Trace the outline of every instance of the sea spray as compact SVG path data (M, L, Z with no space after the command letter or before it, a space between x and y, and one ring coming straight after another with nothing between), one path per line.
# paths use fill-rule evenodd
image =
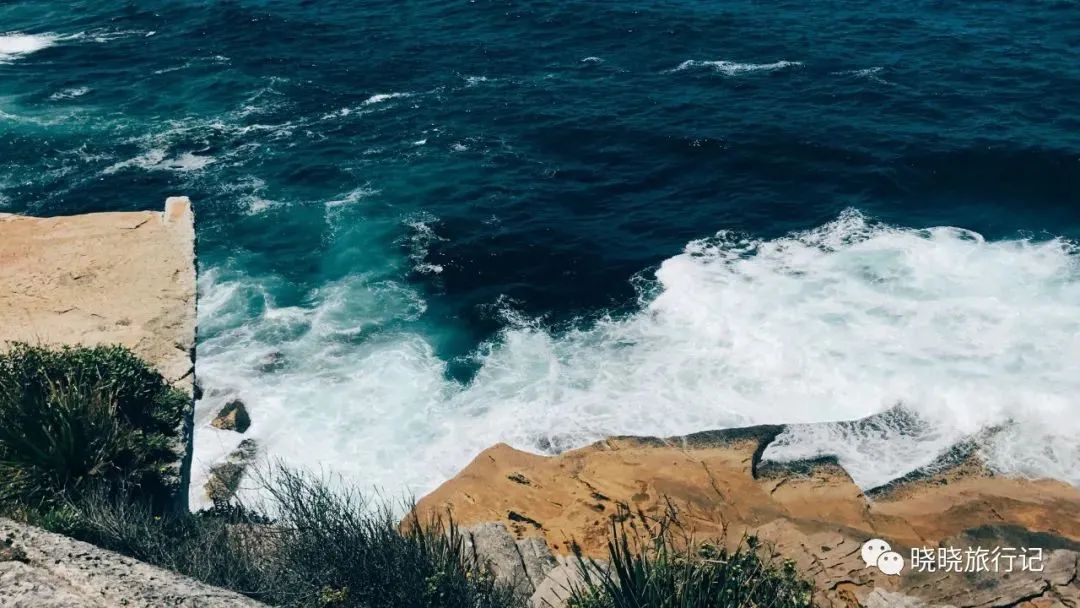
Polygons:
M447 380L445 363L408 323L424 310L421 294L394 282L357 280L323 289L309 305L278 310L268 300L258 320L204 341L197 372L204 383L244 395L256 421L251 431L270 453L313 468L328 467L392 493L424 493L459 470L479 451L501 440L521 449L543 452L575 447L611 434L671 435L761 423L816 423L864 417L902 405L921 421L920 430L882 425L858 437L844 427L797 427L765 455L775 461L834 453L863 488L874 487L932 461L955 442L994 425L1013 425L985 446L992 464L1004 472L1055 476L1076 483L1077 451L1066 446L1080 424L1064 415L1080 389L1080 379L1069 366L1080 357L1080 277L1076 247L1063 239L988 241L972 231L943 227L918 230L885 225L848 210L832 223L768 241L728 232L690 243L682 253L662 262L638 313L605 317L567 331L554 331L539 322L511 314L504 330L474 354L480 369L467 385ZM232 314L259 290L253 283L220 282L212 275L202 284L203 318ZM204 430L197 435L197 458L210 463L233 447L234 436ZM277 350L296 365L275 375L256 372L257 360ZM200 401L200 420L210 415L227 393Z

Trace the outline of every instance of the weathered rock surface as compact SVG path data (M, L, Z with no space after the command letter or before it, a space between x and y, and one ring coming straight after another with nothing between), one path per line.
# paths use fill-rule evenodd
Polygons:
M196 318L196 278L194 217L190 201L185 197L168 198L163 212L120 212L41 218L0 213L0 350L13 341L45 345L124 345L156 368L172 385L193 395ZM181 423L177 450L182 459L176 463L181 483L176 507L187 508L194 402Z
M466 547L478 561L489 561L496 579L513 585L519 594L531 596L536 590L537 586L560 564L547 548L543 540L538 538L528 538L516 539L502 523L493 522L480 524L463 530Z
M417 503L422 517L451 510L455 521L466 528L495 523L503 525L518 546L527 539L541 539L553 558L564 564L574 545L587 555L604 557L612 517L661 516L672 506L697 539L723 536L737 540L745 533L755 533L779 555L794 560L817 584L823 606L1080 606L1080 491L1067 484L1046 480L1023 480L992 476L973 454L865 495L833 458L781 465L760 462L761 453L783 427L756 427L749 429L703 433L671 439L618 437L553 457L533 455L499 444L481 453L465 470ZM906 572L892 577L865 566L859 554L863 541L882 537L906 558L912 548L1038 547L1044 550L1043 571L979 574ZM553 568L543 582L532 581L534 605L559 605L573 569ZM514 555L505 539L492 550L492 558L512 570Z
M87 544L11 521L0 519L0 546L8 549L0 552L0 608L149 608L174 607L197 608L257 608L264 605L235 593L211 587L190 579Z
M167 380L189 391L192 386L196 299L193 214L187 197L168 198L164 212L97 213L66 217L36 218L0 213L0 332L0 343L18 341L34 344L83 345L120 344L128 347L161 371Z
M222 504L226 503L235 496L240 487L241 482L250 466L254 463L258 453L258 445L255 439L243 439L235 450L229 454L224 462L211 467L209 477L204 487L207 496L213 504Z
M224 430L231 430L240 433L245 433L250 426L251 420L243 401L237 399L233 399L226 404L219 412L217 416L211 421L211 426Z

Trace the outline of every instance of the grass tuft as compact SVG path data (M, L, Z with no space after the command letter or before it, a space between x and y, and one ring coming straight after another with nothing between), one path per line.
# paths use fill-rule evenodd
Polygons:
M765 556L755 537L747 537L733 550L727 549L722 539L716 542L696 543L691 537L677 534L678 524L668 516L646 542L630 541L641 537L627 529L624 523L613 523L608 549L608 563L601 563L578 555L578 564L583 583L573 588L567 608L810 608L814 606L812 584L802 578L791 561L776 562Z
M121 347L69 348L54 350L17 343L0 355L0 506L9 509L47 506L61 496L74 496L92 487L123 482L132 490L161 503L179 489L177 448L180 425L189 397L167 385L163 378L129 351Z
M233 506L195 514L156 514L149 506L108 492L90 492L33 522L48 528L221 587L232 589L272 605L303 608L525 608L525 598L515 596L510 586L497 582L487 566L472 559L454 522L411 520L403 527L390 508L371 505L356 492L334 489L323 479L278 465L259 481L267 501L256 510Z

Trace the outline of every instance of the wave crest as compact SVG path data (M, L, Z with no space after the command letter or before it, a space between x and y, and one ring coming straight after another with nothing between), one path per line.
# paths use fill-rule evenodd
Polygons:
M776 62L759 64L749 63L742 63L724 60L687 60L667 72L679 72L691 70L711 70L727 76L735 76L749 73L762 72L769 72L802 66L802 62L781 60Z
M0 35L0 62L4 62L48 48L60 40L60 36L53 34L35 34L9 33Z
M481 450L500 441L535 452L577 447L610 434L679 435L702 430L770 423L814 423L856 419L893 409L899 402L918 424L909 428L812 425L794 428L766 457L781 461L818 453L834 453L863 488L874 487L929 463L954 442L992 427L1009 426L983 445L990 465L1005 473L1054 476L1080 485L1080 454L1070 442L1080 431L1076 413L1080 384L1074 362L1080 358L1080 251L1063 239L990 241L971 231L950 227L915 229L888 226L849 210L828 225L770 240L727 232L693 242L660 265L638 311L555 332L538 320L518 319L472 355L480 369L467 385L446 379L447 363L435 355L434 336L417 324L425 304L419 294L389 277L357 276L313 292L302 306L260 315L251 323L213 330L200 346L198 374L208 388L233 386L253 411L253 435L275 455L312 467L330 463L348 475L380 487L423 493L454 474ZM201 301L216 302L208 327L252 307L251 292L206 280ZM229 434L202 427L196 435L198 460L222 456L213 443L234 440ZM302 365L269 375L258 371L256 361L272 350ZM207 418L227 395L200 401L201 421Z

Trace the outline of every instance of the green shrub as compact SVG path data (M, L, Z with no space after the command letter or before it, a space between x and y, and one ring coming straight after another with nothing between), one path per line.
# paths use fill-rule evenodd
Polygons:
M391 509L371 505L355 492L333 489L322 479L279 466L259 480L267 502L255 510L232 506L196 514L172 513L156 514L152 508L114 493L90 492L34 522L74 537L192 577L216 586L232 589L272 605L305 608L525 608L524 598L516 597L508 586L498 583L486 567L472 559L454 523L411 521L401 528Z
M633 546L625 526L613 524L606 565L578 556L579 570L584 582L572 589L569 608L812 608L813 585L800 577L791 561L778 563L764 557L755 539L750 536L734 550L728 550L722 542L698 544L689 538L677 538L672 531L676 528L665 522L645 546Z
M98 485L125 484L128 492L163 502L178 489L178 448L181 423L190 398L167 385L163 378L129 351L121 347L69 348L54 350L17 343L0 355L0 509L47 508L61 496L78 494Z

